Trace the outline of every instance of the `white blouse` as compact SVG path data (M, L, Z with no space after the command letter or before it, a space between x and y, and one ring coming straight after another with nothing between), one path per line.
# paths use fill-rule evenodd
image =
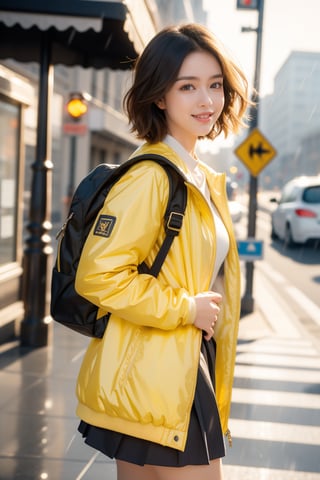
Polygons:
M214 200L210 196L209 190L204 172L199 168L197 160L190 155L178 141L168 134L163 141L178 154L186 164L189 173L188 178L201 192L205 198L209 206L213 216L216 234L216 253L214 269L211 281L211 286L213 285L222 264L229 250L229 237L226 229L214 204Z

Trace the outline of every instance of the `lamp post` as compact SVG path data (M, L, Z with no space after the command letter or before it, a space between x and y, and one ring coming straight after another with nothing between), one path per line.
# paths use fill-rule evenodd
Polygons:
M250 119L249 132L252 132L258 125L259 103L260 76L261 64L262 42L263 24L264 4L264 0L260 0L250 1L242 0L242 2L238 0L238 8L247 8L244 6L239 6L239 2L247 6L250 4L255 4L250 8L258 10L258 24L257 28L245 27L242 28L242 32L256 32L257 36L256 45L255 74L254 75L254 92L252 99L256 105L251 108L250 115ZM256 233L256 217L257 203L258 177L251 174L249 182L249 202L248 225L248 231L247 229L248 238L254 238ZM241 304L241 309L242 313L251 313L254 309L253 286L254 263L252 262L246 262L246 283L245 292Z
M32 347L41 347L47 345L49 340L51 319L48 313L46 303L48 279L48 265L52 252L51 240L49 233L51 229L51 179L52 163L50 158L51 154L50 117L50 101L53 91L53 68L51 64L51 52L48 32L42 37L41 52L41 61L40 65L41 71L39 87L37 141L35 161L32 166L33 173L31 189L31 199L29 217L27 228L30 234L26 241L26 247L24 252L23 265L24 271L22 289L22 296L24 304L25 315L21 323L20 336L21 346Z

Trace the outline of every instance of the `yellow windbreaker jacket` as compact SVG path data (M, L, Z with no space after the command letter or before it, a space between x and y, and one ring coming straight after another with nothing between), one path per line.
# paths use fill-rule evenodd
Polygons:
M77 292L99 306L99 316L111 311L111 316L103 339L92 339L85 354L77 382L78 416L88 423L159 443L182 451L185 446L197 375L202 334L193 324L195 313L194 295L209 290L215 257L215 230L212 215L206 200L195 186L187 181L188 199L182 230L175 239L157 278L137 272L137 266L144 261L150 266L164 238L163 218L167 204L169 183L163 168L150 160L134 166L114 185L86 241L77 271L76 286ZM206 175L211 195L229 234L230 244L221 284L223 304L215 330L217 346L216 375L216 395L223 429L226 434L230 407L238 328L240 297L240 274L237 248L225 192L225 174L217 174L204 164L199 163ZM186 167L178 155L163 142L153 145L144 144L136 153L156 153L166 156L186 174ZM99 234L99 222L106 220L109 225L108 236Z

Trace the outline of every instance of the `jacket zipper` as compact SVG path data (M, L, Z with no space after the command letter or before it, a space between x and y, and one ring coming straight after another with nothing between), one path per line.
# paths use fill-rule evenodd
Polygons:
M232 440L231 431L228 429L230 428L228 428L225 434L227 438L230 449L231 448L233 444Z

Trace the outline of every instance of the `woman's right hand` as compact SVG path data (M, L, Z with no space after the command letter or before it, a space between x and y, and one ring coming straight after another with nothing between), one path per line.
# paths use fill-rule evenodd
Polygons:
M219 305L222 301L222 297L219 293L210 291L208 292L200 293L194 297L196 305L196 316L194 321L194 325L206 333L204 337L206 340L210 340L214 334L214 326L217 320L220 309Z

